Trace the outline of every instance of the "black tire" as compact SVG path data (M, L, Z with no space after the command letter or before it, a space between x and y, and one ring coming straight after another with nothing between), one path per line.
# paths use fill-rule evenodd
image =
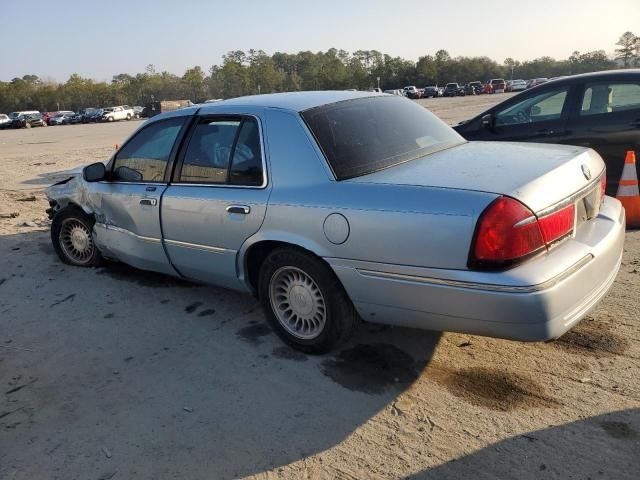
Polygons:
M130 121L132 117L131 116L130 114L127 114L126 119L128 121Z
M51 238L54 249L61 261L69 265L83 267L96 267L100 265L102 257L96 245L93 236L93 231L94 219L79 208L74 206L69 206L58 211L53 219L51 227ZM62 232L63 228L67 228L67 225L73 225L76 224L81 229L80 225L82 225L90 238L92 247L90 253L81 261L73 257L69 247L63 246Z
M284 247L277 249L270 253L261 266L259 274L258 294L266 317L269 323L278 336L287 344L293 348L305 353L314 354L327 353L348 339L355 329L359 318L349 297L330 267L316 257L297 249ZM281 324L275 312L271 298L271 282L276 278L276 273L288 267L292 267L304 273L315 283L322 295L326 307L324 325L317 336L311 339L300 338L294 335Z

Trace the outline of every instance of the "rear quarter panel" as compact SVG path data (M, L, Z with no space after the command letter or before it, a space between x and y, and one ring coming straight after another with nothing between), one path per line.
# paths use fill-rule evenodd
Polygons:
M485 207L495 198L494 194L440 188L373 184L334 180L326 162L299 116L295 113L273 110L266 112L266 136L268 144L273 188L264 222L259 232L251 238L243 248L262 240L277 240L296 244L326 258L338 258L394 264L444 268L465 269L476 220ZM325 233L325 221L333 212L342 215L348 222L348 238L342 244L331 243Z

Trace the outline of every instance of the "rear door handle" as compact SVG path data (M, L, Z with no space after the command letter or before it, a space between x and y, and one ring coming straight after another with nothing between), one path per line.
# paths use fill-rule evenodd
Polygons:
M544 128L537 131L538 136L539 135L551 135L555 133L555 132L556 131Z
M139 203L140 203L140 205L157 206L157 199L155 198L142 198Z
M629 124L633 127L640 128L640 119L638 119L633 121Z
M229 213L241 214L245 214L245 215L250 213L250 207L245 205L230 205L226 207L226 211Z

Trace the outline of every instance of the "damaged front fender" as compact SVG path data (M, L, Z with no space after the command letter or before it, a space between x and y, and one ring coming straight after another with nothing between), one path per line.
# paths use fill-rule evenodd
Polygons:
M100 209L95 195L92 195L91 188L91 184L84 180L81 171L74 173L66 179L53 184L44 190L49 202L50 208L46 210L50 220L54 217L58 211L70 205L74 205L80 208L86 213L90 215L100 216Z

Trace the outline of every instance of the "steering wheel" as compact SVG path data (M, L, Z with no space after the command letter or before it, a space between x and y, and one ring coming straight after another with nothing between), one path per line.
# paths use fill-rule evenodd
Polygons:
M518 123L529 123L532 121L531 120L530 116L529 116L522 111L518 111L517 115L516 116Z

